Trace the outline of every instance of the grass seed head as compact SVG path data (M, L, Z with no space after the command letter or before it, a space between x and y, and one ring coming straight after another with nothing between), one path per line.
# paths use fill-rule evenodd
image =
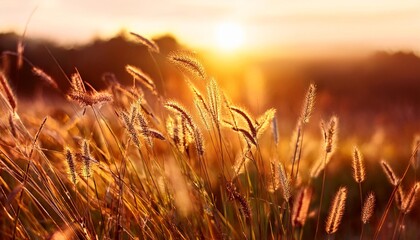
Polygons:
M416 182L404 199L403 203L402 204L402 210L404 214L405 214L409 213L412 209L417 198L418 193L420 188L420 182Z
M375 203L375 195L372 193L370 193L366 199L363 206L362 211L361 219L363 223L363 224L367 224L370 220L373 215L374 211Z
M312 113L315 101L316 91L316 86L313 84L310 85L305 98L305 102L303 106L301 115L300 119L303 124L309 123L310 118Z
M326 226L325 230L326 230L327 234L331 234L335 233L338 229L342 219L344 213L347 195L347 188L345 187L340 187L335 196L328 215Z
M353 151L353 159L352 163L353 171L353 176L356 182L359 183L363 182L365 179L365 175L366 175L363 161L363 157L357 147L355 147Z

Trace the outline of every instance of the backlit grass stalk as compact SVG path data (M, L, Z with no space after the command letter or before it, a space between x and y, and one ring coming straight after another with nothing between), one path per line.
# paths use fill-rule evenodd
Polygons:
M366 199L362 209L361 219L362 223L362 229L360 235L360 240L364 239L363 238L364 230L365 225L369 222L374 212L375 202L375 195L372 193L370 193Z
M328 155L333 153L336 144L338 121L337 117L333 116L330 120L328 127L328 129L326 129L323 122L321 122L321 129L323 134L324 140L324 150L323 171L323 177L321 191L319 208L316 229L314 239L316 240L318 232L320 220L320 216L322 212L322 207L325 184L326 174L327 169L326 167Z
M12 91L10 86L3 72L0 72L0 84L1 88L5 93L9 104L13 111L14 112L18 111L17 110L17 102L15 96Z
M363 210L363 198L362 183L365 179L366 174L364 165L363 161L363 157L357 147L354 147L353 152L352 169L353 167L353 177L357 184L358 182L360 201L360 205L362 212ZM363 231L364 223L362 226L362 231L361 236L363 235Z
M45 73L42 69L39 68L34 66L32 69L32 73L37 76L44 82L48 85L57 90L59 89L58 85L54 79L49 75Z
M417 198L418 193L420 189L420 182L416 182L413 186L410 191L403 200L401 208L401 211L400 211L396 222L392 239L395 239L399 232L400 232L404 222L405 217L412 209Z
M406 176L409 170L411 163L416 155L417 152L419 148L419 144L416 144L418 145L414 148L408 163L403 174L401 178L394 187L385 209L381 217L375 232L374 238L375 240L378 239L380 232L385 221L392 204L392 202L394 198L399 186L401 183L401 182Z
M13 238L15 240L16 236L17 225L21 209L20 205L23 199L23 194L25 190L25 186L28 180L30 167L32 164L33 159L32 158L33 152L36 146L36 143L43 128L48 118L46 117L45 117L42 122L33 140L32 146L29 154L28 157L29 162L28 163L25 171L24 178L22 182L22 189L20 193L18 207L16 211L15 221L14 225Z
M292 221L293 231L296 227L300 227L300 230L299 239L301 239L303 234L303 230L308 216L308 211L309 209L312 196L312 189L309 187L303 187L298 193L294 201L292 211Z
M316 86L313 84L311 84L306 94L305 100L304 104L302 108L302 111L297 128L297 134L294 152L292 159L292 165L291 176L292 180L296 179L298 175L302 149L304 133L304 129L306 125L307 124L308 124L314 108L316 93ZM296 174L294 175L295 162L297 164L296 169Z
M173 52L168 55L168 60L177 66L184 71L186 71L190 73L194 76L202 80L206 80L207 79L207 75L203 66L200 62L192 53L183 51L179 51L177 52Z
M333 234L337 231L340 224L341 223L345 208L347 195L347 188L345 187L340 187L334 198L333 202L331 206L326 224L325 230L329 235Z

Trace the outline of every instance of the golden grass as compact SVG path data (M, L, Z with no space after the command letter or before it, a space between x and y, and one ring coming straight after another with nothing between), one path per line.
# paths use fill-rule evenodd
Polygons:
M347 234L357 235L345 223L352 223L350 215L344 208L357 202L357 188L333 174L330 163L342 165L336 161L344 151L353 156L353 178L359 186L361 219L361 237L379 238L387 217L394 228L394 239L404 232L405 217L416 208L415 202L420 184L415 180L409 192L404 194L402 182L414 181L405 177L409 167L418 168L418 140L416 140L405 173L399 178L387 162L374 162L376 169L381 165L393 188L386 208L374 210L375 205L382 206L381 202L375 204L375 194L370 193L363 204L363 189L361 183L366 181L368 170L359 149L341 148L337 140L338 117L334 116L326 123L322 122L318 139L307 133L318 124L309 123L315 106L316 89L314 83L309 86L300 115L296 117L296 132L289 150L280 143L284 137L276 124L282 124L282 116L276 116L276 109L270 108L257 114L230 101L216 79L207 75L202 64L191 54L175 53L163 58L192 75L193 79L186 79L194 103L167 99L151 77L135 66L127 65L125 70L142 85L124 86L111 75L106 76L108 90L98 91L84 81L78 71L70 76L70 89L64 96L70 101L50 107L35 105L28 111L18 110L16 97L3 71L0 74L0 106L3 116L0 123L0 169L1 237L5 239L286 239L322 239L335 235L342 239ZM50 87L61 92L53 79L41 69L32 66L33 73ZM132 32L134 37L156 55L161 54L156 43ZM396 208L400 215L397 219L387 216L395 198ZM343 185L333 198L332 189L338 184ZM323 205L324 200L333 202L328 212ZM327 235L317 232L324 221ZM48 113L48 118L34 113L41 109ZM373 191L380 191L384 186L371 186ZM311 145L319 151L304 152ZM364 225L374 231L363 233ZM323 179L317 179L323 170ZM350 171L345 171L346 176L351 177Z

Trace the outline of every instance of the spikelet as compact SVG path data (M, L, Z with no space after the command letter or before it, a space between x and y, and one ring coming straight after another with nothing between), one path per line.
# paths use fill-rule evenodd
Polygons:
M112 95L106 92L99 92L95 91L93 92L87 92L82 79L79 73L77 72L71 75L71 88L67 96L68 99L77 102L82 107L92 106L95 105L100 105L109 102L113 101L113 99Z
M104 92L96 92L91 94L87 93L86 93L71 92L67 94L68 99L75 101L82 107L84 107L96 105L100 105L108 102L112 102L113 98L111 94Z
M231 201L235 201L239 204L244 215L246 219L250 219L251 217L251 210L250 206L248 202L237 190L235 185L231 182L227 182L226 186L226 190L228 198Z
M345 207L347 195L347 188L345 187L340 187L336 194L330 209L329 214L328 216L325 230L326 230L327 234L332 234L336 232L341 222Z
M363 182L365 179L365 174L366 176L365 169L363 162L363 157L357 147L354 147L353 156L352 166L353 168L353 176L356 182L359 183Z
M283 197L286 201L287 202L289 201L291 194L291 189L290 180L286 172L282 163L279 163L279 176L280 182L282 189Z
M197 126L194 131L194 135L195 141L197 152L200 156L203 156L205 152L204 140L201 132L199 128Z
M123 112L121 112L121 116L125 125L127 131L130 135L132 140L137 147L140 147L140 143L137 132L134 126L133 122L130 121L130 117L127 113Z
M312 196L312 189L309 187L305 187L301 188L297 195L297 196L294 201L292 211L292 224L294 227L299 226L299 227L303 227L306 221L308 215L308 211L309 209Z
M216 126L218 125L220 121L221 105L221 99L219 90L219 86L214 78L213 79L212 77L207 86L207 90L209 106L209 111Z
M176 113L180 114L183 119L185 119L190 126L191 128L195 128L195 124L194 124L191 116L185 109L182 105L174 101L168 101L165 103L165 107L170 110L175 112Z
M245 197L239 194L236 198L235 200L239 203L243 214L244 214L245 218L249 220L250 219L252 215L251 210L251 208L248 202L245 198Z
M11 90L10 86L3 73L4 72L0 72L0 83L2 88L5 93L10 106L12 108L13 112L16 112L17 106L17 102L12 90Z
M133 115L138 118L136 119L138 120L142 135L147 142L150 147L153 147L153 145L149 131L149 128L147 120L141 110L137 112L132 112L132 116Z
M275 163L276 162L271 161L270 164L270 170L271 175L267 184L267 190L272 193L276 191L280 186L280 178L278 168Z
M403 202L405 197L405 193L403 188L401 184L399 185L398 186L397 191L396 191L394 199L396 204L397 208L401 210L403 205Z
M300 156L299 155L301 151L302 145L301 147L302 140L301 142L303 136L302 135L302 125L300 121L298 121L296 128L293 133L293 135L292 140L295 139L295 141L291 141L291 149L294 149L291 159L292 164L294 165L297 159L299 159Z
M175 132L174 134L174 132L176 127L175 120L170 116L168 116L166 120L166 130L171 139L175 138L174 137Z
M330 153L333 152L334 148L335 148L337 135L338 119L336 116L332 116L334 117L331 117L328 127L328 129L326 129L323 122L321 122L321 129L323 133L324 138L325 148L326 153Z
M81 93L85 93L86 91L83 81L78 71L77 72L71 75L71 86L73 91L76 92Z
M178 103L174 101L169 101L165 103L165 107L169 110L173 111L181 116L182 120L186 122L186 126L183 127L186 127L192 133L194 141L195 141L197 153L201 156L204 154L204 141L200 130L196 125L193 120L190 114L186 111L184 107ZM187 134L186 136L186 131L184 131L184 138L188 136Z
M135 124L142 121L139 120L140 121L136 121L136 119L138 119L137 112L138 114L138 105L140 104L140 100L136 102L131 105L130 122L133 124Z
M246 122L249 128L251 134L253 138L256 138L257 136L257 131L253 123L252 119L248 113L244 110L240 108L234 106L230 106L230 109L234 112L240 115Z
M38 130L35 135L34 139L33 140L33 145L35 145L39 137L41 132L45 125L48 119L48 116L44 117L44 118Z
M404 200L402 206L402 212L405 214L409 213L412 209L416 200L420 187L420 182L416 182L407 195Z
M193 55L193 54L186 52L173 52L168 55L168 59L174 64L184 70L191 73L195 76L204 80L207 78L206 73L203 66L202 65Z
M190 135L187 131L185 125L186 125L185 120L183 120L181 116L178 115L175 120L174 125L174 134L173 138L174 142L177 146L180 151L182 152L185 150L185 146L189 144L189 142L186 142L186 140Z
M89 145L89 141L85 139L84 138L82 145L81 154L82 152L83 168L83 176L86 178L88 178L92 176L91 170L92 158L90 152Z
M165 140L165 138L163 134L157 130L155 129L149 128L147 133L148 135L149 136L153 138L161 140Z
M66 147L66 151L65 156L66 154L66 159L69 171L69 174L74 185L75 184L77 183L77 178L75 164L73 159L73 155L70 148L68 147Z
M420 166L420 134L416 134L413 141L412 147L412 151L414 154L413 159L412 157L412 162L413 168L417 170Z
M186 119L181 116L179 116L178 125L179 125L178 127L182 133L181 135L182 137L182 141L181 141L183 149L186 151L189 145L194 141L193 132L193 131L190 125L188 124Z
M303 106L301 115L300 120L302 124L305 124L309 122L313 109L314 104L315 100L316 92L316 86L313 84L310 85L305 98L305 102Z
M161 52L160 51L158 45L153 41L146 38L136 33L132 32L129 33L136 38L139 42L147 47L149 51L157 53Z
M175 145L177 145L177 142L175 140L177 136L175 136L176 127L175 122L175 120L170 116L168 116L166 120L166 131L169 137L174 141Z
M9 114L9 120L8 118L9 122L10 130L12 134L16 139L17 137L17 132L14 120L14 114Z
M373 215L375 206L375 195L372 193L370 193L366 199L363 206L362 211L361 220L363 224L367 224L370 220Z
M264 132L268 127L274 118L275 116L276 111L274 108L270 108L272 109L267 110L264 114L257 119L257 124L256 128L257 134L257 138L259 138Z
M113 98L111 94L104 92L96 92L90 95L86 95L89 96L89 100L87 105L91 106L94 105L100 105L108 102L112 102L113 100Z
M233 182L230 181L226 183L226 189L227 195L229 200L231 201L235 200L235 195L238 193L236 187L233 183Z
M252 137L251 133L246 130L242 128L236 127L230 124L229 124L234 131L242 133L242 134L244 137L244 138L248 145L250 145L252 143L253 145L257 145L257 143L253 136ZM224 123L226 123L225 121Z
M397 177L392 169L386 161L382 160L381 163L382 168L386 175L390 183L395 186L399 183L400 179Z
M42 80L48 85L54 88L54 89L58 89L58 86L56 82L50 75L46 74L43 70L39 68L34 66L32 69L32 73L37 76Z
M178 146L179 138L178 140L177 128L177 124L175 124L175 120L170 116L168 116L166 120L166 130L168 134L168 136L172 139L176 146Z
M147 88L154 94L157 95L156 86L152 79L140 69L131 65L126 65L126 70L133 78L137 80L141 83Z

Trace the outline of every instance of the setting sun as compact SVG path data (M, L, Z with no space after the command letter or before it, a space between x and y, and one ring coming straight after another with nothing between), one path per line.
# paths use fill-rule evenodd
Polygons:
M245 37L244 30L242 26L236 23L229 22L225 22L218 25L215 30L215 35L214 35L217 48L224 51L228 51L230 52L238 49L239 48L243 46Z

